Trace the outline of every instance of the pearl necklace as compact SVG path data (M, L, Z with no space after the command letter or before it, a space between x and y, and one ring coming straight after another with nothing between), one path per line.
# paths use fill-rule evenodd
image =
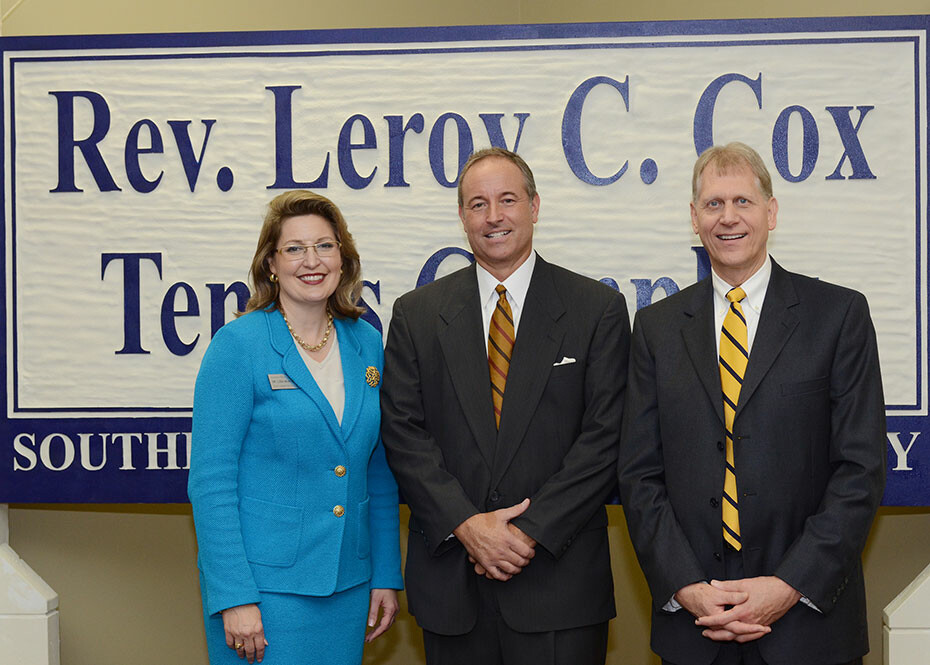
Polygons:
M317 345L311 345L304 341L293 329L287 318L286 314L283 307L279 307L286 325L289 331L297 343L308 352L315 352L321 350L327 343L333 329L333 314L327 307L327 323L323 338Z

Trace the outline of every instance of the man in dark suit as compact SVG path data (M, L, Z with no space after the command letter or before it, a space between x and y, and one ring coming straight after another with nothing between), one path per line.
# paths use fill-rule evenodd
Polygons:
M382 434L389 461L411 511L406 568L407 597L410 609L423 629L426 654L429 665L535 665L539 663L604 664L608 622L615 614L604 502L613 487L629 346L629 319L623 296L606 286L546 262L531 249L540 201L529 166L513 152L492 148L473 154L463 167L459 182L459 213L476 263L397 299L387 341L382 402Z
M767 255L766 244L779 212L769 175L758 153L742 143L708 149L694 165L691 220L711 260L712 276L639 312L634 324L629 381L619 465L620 490L630 534L653 597L652 646L665 662L680 665L734 664L811 665L858 663L868 650L865 595L860 556L883 491L885 454L884 407L875 336L865 298L859 293L784 270Z

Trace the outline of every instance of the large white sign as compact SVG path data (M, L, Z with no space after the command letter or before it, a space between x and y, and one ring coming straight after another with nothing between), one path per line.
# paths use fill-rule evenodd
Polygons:
M772 173L780 215L769 249L782 266L865 292L878 334L889 420L890 469L904 465L907 490L891 502L928 502L926 467L930 453L920 437L927 410L926 182L926 19L715 22L305 33L6 40L3 51L6 346L4 423L0 447L0 486L15 487L20 501L57 493L57 500L181 500L194 376L213 333L247 297L247 273L266 202L285 189L310 188L329 196L343 209L362 255L369 319L386 332L394 299L415 286L467 264L467 245L457 215L454 189L460 164L472 149L494 144L517 150L534 169L542 201L535 246L547 259L618 287L634 310L696 281L708 268L688 216L691 169L697 154L709 145L741 139L760 150ZM138 489L158 482L170 490Z

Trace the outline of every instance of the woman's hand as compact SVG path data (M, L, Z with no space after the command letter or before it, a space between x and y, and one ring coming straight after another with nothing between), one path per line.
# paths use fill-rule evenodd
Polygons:
M399 608L397 591L393 589L372 589L370 595L370 608L368 618L368 627L373 629L365 636L365 642L370 643L389 629L393 623ZM378 621L379 611L382 615L379 623Z
M248 604L222 610L222 614L227 646L236 650L239 657L247 659L248 663L261 662L263 659L265 647L269 644L265 638L260 610L256 604Z

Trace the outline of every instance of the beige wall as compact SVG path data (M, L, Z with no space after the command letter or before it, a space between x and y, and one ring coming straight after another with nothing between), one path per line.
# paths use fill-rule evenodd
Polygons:
M188 665L206 665L195 563L195 542L189 506L13 505L10 511L11 545L60 595L62 665L153 665L167 662ZM275 0L258 4L241 0L165 0L135 5L114 0L0 0L0 32L5 36L51 34L332 28L564 22L930 13L930 0L890 0L880 9L865 0L783 0L776 2L719 1L705 4L674 0L629 3L600 0L473 0L468 3L439 3L434 0L409 0L394 3L377 0L347 0L323 3L306 0ZM872 651L865 665L881 664L881 610L930 560L930 509L885 508L880 511L865 553ZM610 508L610 531L619 618L611 623L609 664L633 665L658 663L648 649L648 593L627 538L622 510ZM390 633L366 651L366 663L413 665L421 661L418 630L409 616L404 613Z
M12 506L10 511L11 545L60 595L62 664L67 665L160 665L165 662L186 665L207 665L195 564L195 542L189 506L42 506ZM930 562L930 508L882 508L879 513L866 550L864 562L868 589L871 652L864 664L881 665L881 609ZM654 665L660 661L652 656L648 644L648 592L632 551L621 508L609 508L611 542L618 616L611 624L608 665ZM367 664L412 665L422 662L419 633L412 618L405 611L389 633L365 651ZM407 511L403 507L402 522L406 523Z

